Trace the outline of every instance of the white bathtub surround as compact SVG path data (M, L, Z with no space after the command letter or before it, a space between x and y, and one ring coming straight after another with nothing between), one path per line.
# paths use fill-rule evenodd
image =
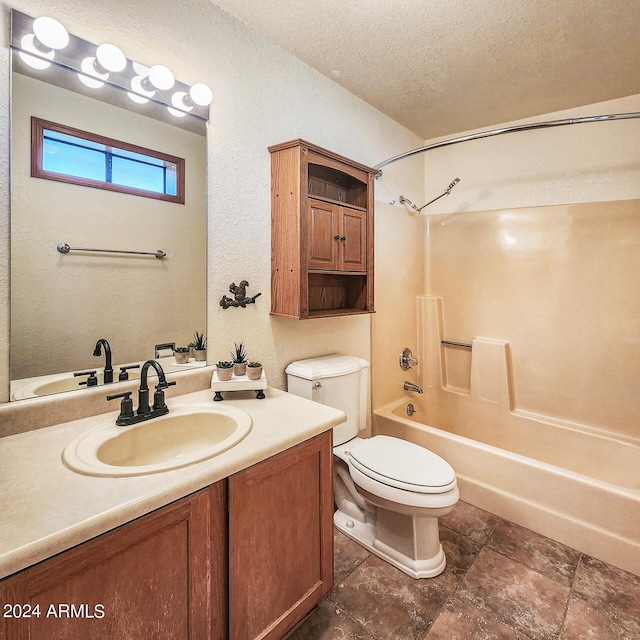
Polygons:
M418 357L424 367L420 381L425 391L425 396L405 398L374 412L374 432L404 438L428 448L447 460L456 470L462 499L565 544L640 575L640 481L636 470L640 467L640 443L632 438L612 434L599 429L519 409L514 387L509 344L503 339L475 338L469 361L470 369L465 376L459 361L454 372L447 365L447 352L454 348L441 345L446 312L440 298L425 296L418 299L420 326L424 329ZM412 417L407 417L406 406L410 401L417 411ZM450 384L452 372L457 377L457 386ZM461 387L462 377L468 380L468 390Z

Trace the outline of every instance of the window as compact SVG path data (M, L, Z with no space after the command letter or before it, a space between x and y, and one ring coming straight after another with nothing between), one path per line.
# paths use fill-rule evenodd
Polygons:
M31 176L36 177L185 204L185 163L184 159L91 133L32 117L32 143Z

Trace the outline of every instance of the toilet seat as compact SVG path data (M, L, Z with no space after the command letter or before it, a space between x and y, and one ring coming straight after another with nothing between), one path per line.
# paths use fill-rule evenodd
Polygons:
M442 494L450 491L457 486L455 473L451 466L438 455L414 443L388 436L378 435L363 441L349 451L348 463L353 473L355 471L375 482L397 489L420 494Z

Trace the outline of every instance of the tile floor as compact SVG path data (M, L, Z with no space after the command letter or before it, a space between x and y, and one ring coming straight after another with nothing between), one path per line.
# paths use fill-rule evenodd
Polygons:
M289 636L286 640L551 640L640 640L640 578L553 541L461 501L452 512L440 522L441 539L448 561L446 570L434 579L414 580L376 557L340 533L335 533L335 587L326 597Z

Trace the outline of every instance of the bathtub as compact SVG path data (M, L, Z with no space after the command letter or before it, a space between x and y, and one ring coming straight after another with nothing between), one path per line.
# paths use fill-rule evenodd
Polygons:
M447 460L456 471L462 500L640 576L640 444L623 438L617 439L572 425L565 425L521 412L509 412L508 421L498 420L492 423L478 419L481 428L462 410L442 411L442 403L410 393L405 398L374 411L373 433L395 436L424 446ZM462 394L449 394L452 401L466 400ZM416 410L410 417L406 409L410 402ZM446 417L439 421L436 412Z

